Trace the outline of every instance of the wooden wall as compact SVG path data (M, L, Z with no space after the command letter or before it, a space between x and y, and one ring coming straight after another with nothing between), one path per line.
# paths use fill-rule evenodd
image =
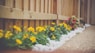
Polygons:
M87 22L87 11L88 7L87 9L88 6L87 5L88 1L86 0L80 0L81 5L80 3L81 7L81 12L80 10L81 14L80 12L80 17L83 18L84 21Z
M10 27L14 25L23 26L27 26L27 27L31 26L33 27L46 25L50 25L51 22L56 22L56 21L58 17L63 20L69 17L70 16L74 15L78 16L78 0L0 0L0 28L6 29L10 29Z
M59 15L69 16L73 16L72 15L78 16L78 0L57 0L58 2L57 1L58 7L57 8L58 10L57 11Z

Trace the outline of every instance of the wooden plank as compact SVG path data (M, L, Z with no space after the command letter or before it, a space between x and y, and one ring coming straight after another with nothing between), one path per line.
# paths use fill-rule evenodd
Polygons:
M90 24L90 9L91 3L90 5L91 1L89 0L88 0L87 11L87 23Z
M39 0L39 12L41 12L41 0Z
M44 23L42 19L40 25L43 26L44 24L42 23Z
M34 20L31 20L30 22L30 26L35 27L34 24L36 24Z
M44 0L41 0L41 11L43 14L44 10Z
M51 13L53 13L53 0L51 0Z
M36 0L34 0L34 10L36 13Z
M47 20L44 20L45 22L44 26L47 26Z
M13 7L13 0L5 0L5 6L7 6L11 8Z
M40 10L39 6L41 5L39 5L40 3L39 4L40 0L36 0L36 12L39 12Z
M28 20L23 20L23 26L28 27L29 25L28 24Z
M34 0L30 0L30 11L33 12L34 10Z
M15 23L14 24L18 26L22 27L22 20L15 20Z
M39 25L39 20L36 20L36 27L40 26Z
M57 14L57 0L53 0L53 14Z
M78 0L78 18L80 18L80 12L81 14L80 9L81 11L80 7L81 8L80 4L80 0Z
M3 22L4 24L3 19L0 18L0 29L3 29L3 24L4 26Z
M61 4L61 0L57 0L57 14L60 15L61 15L61 6L62 8Z
M41 20L39 20L39 26L41 26Z
M49 21L48 19L48 25L52 24L51 23L50 19Z
M69 7L70 11L68 12L70 12L69 16L71 17L73 14L73 0L69 0L69 4L70 6ZM77 12L77 11L76 10L76 12ZM74 13L74 15L75 15L75 14Z
M22 9L22 0L15 0L16 7L15 5L15 7L19 9Z
M48 9L48 13L50 13L51 1L52 0L47 0L49 1L48 6L49 6Z
M24 0L24 11L28 11L28 7L30 7L28 5L28 1L30 0Z
M47 0L45 0L45 13L47 13Z
M12 30L13 25L13 21L11 20L5 19L5 30Z

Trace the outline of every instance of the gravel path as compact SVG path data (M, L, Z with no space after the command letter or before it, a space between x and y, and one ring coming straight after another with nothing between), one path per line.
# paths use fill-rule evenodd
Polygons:
M68 41L61 47L58 49L71 50L80 50L84 51L91 50L95 50L95 26L91 26L87 28L86 27L86 31L85 29L82 33L78 34L72 38Z

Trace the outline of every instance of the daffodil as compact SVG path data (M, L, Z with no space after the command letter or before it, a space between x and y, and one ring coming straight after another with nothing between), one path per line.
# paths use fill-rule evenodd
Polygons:
M35 31L33 27L29 27L27 30L30 32L34 32Z
M3 33L0 32L0 38L4 37L3 36Z
M19 39L16 39L16 43L19 45L23 44L21 43L23 42Z
M36 28L36 31L39 32L46 31L45 27L42 27L40 26Z
M54 27L50 27L51 32L52 31L55 31L55 28Z
M68 26L66 23L63 23L64 26L67 30Z
M4 30L0 29L0 38L4 37L3 36L3 31Z
M63 26L63 23L60 23L59 26Z
M23 39L25 39L29 37L29 35L28 34L24 34L23 37Z
M31 36L30 39L32 42L33 43L37 42L36 41L36 37L35 36Z
M21 32L21 28L15 25L13 27L16 31Z
M68 25L67 31L68 30L69 32L72 28L72 27Z
M13 35L11 31L7 31L5 34L5 38L7 39L11 39L9 38Z
M55 23L53 22L50 24L55 25Z

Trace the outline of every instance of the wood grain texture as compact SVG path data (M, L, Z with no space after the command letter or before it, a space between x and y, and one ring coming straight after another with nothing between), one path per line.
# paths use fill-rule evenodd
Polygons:
M4 24L2 23L4 23L3 19L0 18L0 29L3 29L4 28Z

